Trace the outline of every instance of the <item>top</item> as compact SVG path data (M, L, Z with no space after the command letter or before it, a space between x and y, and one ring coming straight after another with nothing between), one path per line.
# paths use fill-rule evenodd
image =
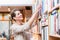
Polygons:
M23 25L20 25L16 23L14 23L10 28L12 36L13 34L14 36L14 40L26 40L25 36L25 32L24 34L25 30L30 29L29 24L28 22Z

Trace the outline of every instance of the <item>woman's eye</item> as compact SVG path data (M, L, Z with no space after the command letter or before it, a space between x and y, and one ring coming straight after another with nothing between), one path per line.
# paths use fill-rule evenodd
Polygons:
M18 14L19 16L19 13Z

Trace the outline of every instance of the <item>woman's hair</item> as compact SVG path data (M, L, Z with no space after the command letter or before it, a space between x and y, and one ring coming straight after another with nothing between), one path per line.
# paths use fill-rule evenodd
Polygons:
M22 11L18 9L14 9L10 12L11 16L11 19L14 20L16 20L12 18L16 16L17 15L13 12L18 11Z

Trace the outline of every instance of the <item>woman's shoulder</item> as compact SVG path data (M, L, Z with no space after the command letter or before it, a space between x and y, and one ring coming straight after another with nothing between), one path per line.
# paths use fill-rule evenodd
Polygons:
M15 23L10 26L11 29L16 27L17 25Z
M29 26L29 23L27 22L22 25L24 26Z

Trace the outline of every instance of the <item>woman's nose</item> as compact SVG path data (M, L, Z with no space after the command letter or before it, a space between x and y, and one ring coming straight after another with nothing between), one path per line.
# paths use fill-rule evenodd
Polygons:
M22 16L22 14L19 15Z

